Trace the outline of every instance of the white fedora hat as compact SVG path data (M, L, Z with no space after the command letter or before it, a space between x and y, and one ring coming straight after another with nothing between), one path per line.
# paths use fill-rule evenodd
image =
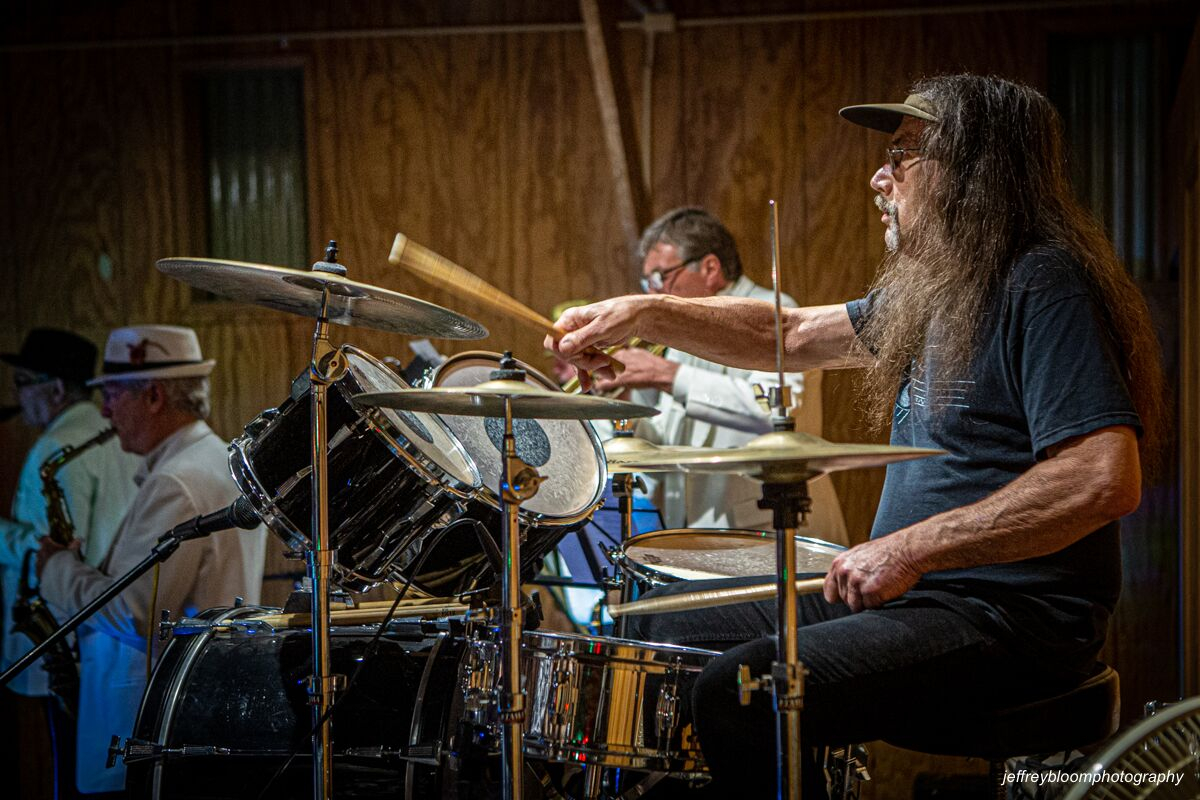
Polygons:
M203 358L195 331L187 327L163 325L140 325L115 329L110 333L105 348L102 372L88 384L95 385L113 381L199 377L209 376L213 369L216 360Z

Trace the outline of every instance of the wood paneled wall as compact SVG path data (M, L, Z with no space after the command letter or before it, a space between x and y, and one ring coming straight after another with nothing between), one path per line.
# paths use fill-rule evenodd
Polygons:
M543 313L565 298L609 296L634 289L634 269L618 224L582 32L580 28L422 36L298 37L204 43L188 37L447 22L440 4L273 4L140 2L75 6L60 20L27 5L6 41L31 43L92 37L131 41L146 36L176 37L160 44L0 50L0 233L3 237L0 349L12 349L33 325L72 327L102 344L108 328L139 321L192 324L216 367L214 428L228 438L263 409L278 404L308 357L310 323L281 314L228 302L193 303L190 291L155 272L154 260L168 255L203 255L203 236L194 223L203 200L184 163L190 139L180 77L191 69L220 63L303 63L306 73L310 246L314 261L328 238L338 239L351 277L417 295L475 316L492 330L485 343L438 343L444 351L508 348L537 367L545 366L539 334L423 285L386 263L397 230L444 254ZM884 138L840 121L835 110L853 102L899 98L915 76L955 70L989 71L1044 87L1047 33L1093 25L1085 12L1004 11L855 17L773 23L681 27L654 42L650 194L655 214L683 203L708 206L737 235L748 274L768 283L767 199L780 201L783 287L804 303L830 303L856 297L867 287L882 249L881 232L866 181L879 164ZM1170 694L1176 671L1154 660L1152 637L1175 636L1172 610L1153 608L1154 632L1115 625L1128 708ZM846 441L870 439L856 405L852 374L834 373L824 380L826 437ZM883 477L880 470L838 476L837 483L852 541L866 537ZM620 39L632 98L641 97L645 34L625 28ZM409 355L404 338L345 328L334 335L377 354ZM497 18L577 21L572 4L507 4ZM0 474L11 474L22 451L10 445ZM848 1L821 5L835 10L877 5Z

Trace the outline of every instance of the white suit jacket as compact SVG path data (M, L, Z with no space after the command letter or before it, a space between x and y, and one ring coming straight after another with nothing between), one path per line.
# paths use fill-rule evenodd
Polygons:
M659 444L713 447L738 447L771 429L770 414L755 401L754 383L765 389L778 383L778 373L739 369L710 362L682 352L670 350L665 356L680 364L670 395L655 392L660 415L638 421L637 434ZM771 512L757 508L762 486L755 481L737 476L646 474L666 527L740 528L766 530L772 529ZM821 504L823 519L834 519L836 530L822 530L811 534L840 543L846 542L845 528L830 481L823 479L809 484L815 505ZM774 291L757 285L744 275L718 293L725 296L744 297L774 302ZM784 380L791 388L795 405L805 402L803 373L784 373ZM796 307L795 301L785 293L780 300L785 307Z
M49 560L42 574L42 590L47 599L73 612L79 609L151 552L160 535L180 523L227 506L240 495L228 471L226 444L199 420L176 431L149 454L135 479L139 489L107 556L98 569L76 559L71 553L59 553ZM150 570L80 628L81 672L80 709L78 724L77 782L81 792L119 791L124 785L124 765L105 769L106 751L112 734L129 737L146 683L146 638L153 574ZM253 531L225 531L184 543L161 567L156 609L169 609L175 618L219 605L231 605L239 595L252 605L260 600L266 534L261 527Z
M64 447L80 445L109 426L93 403L82 401L67 407L51 422L29 451L22 467L12 504L12 519L0 519L0 623L3 627L3 651L0 663L5 669L33 647L27 637L12 632L12 608L17 596L21 570L26 551L37 550L39 538L48 532L47 511L39 470L45 460ZM99 564L108 551L120 523L136 492L133 478L142 461L141 457L123 452L117 440L111 439L79 456L59 470L55 478L62 490L85 561L93 565ZM48 694L48 679L40 663L35 663L14 678L8 688L23 695L42 696ZM66 616L61 609L50 608L61 624Z

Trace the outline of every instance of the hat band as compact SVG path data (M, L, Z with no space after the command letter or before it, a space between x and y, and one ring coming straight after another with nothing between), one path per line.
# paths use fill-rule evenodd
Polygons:
M103 364L103 374L108 375L125 373L188 365L197 365L204 362L200 360L189 360L154 362L145 362L141 364L135 364L124 362L111 362L106 360Z

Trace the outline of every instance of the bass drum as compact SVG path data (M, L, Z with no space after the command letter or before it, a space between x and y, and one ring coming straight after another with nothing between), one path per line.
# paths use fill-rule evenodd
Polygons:
M174 800L269 798L306 800L312 797L311 714L305 683L311 672L311 634L307 627L285 628L287 617L268 617L260 607L207 610L191 628L178 627L149 683L135 726L133 755L127 757L127 789L131 798ZM464 642L457 619L433 621L401 620L391 622L372 656L362 660L378 625L335 626L331 630L332 672L350 677L360 662L364 667L333 713L333 779L338 798L437 798L446 795L446 755L459 711L452 708L461 696L456 680Z
M526 564L530 553L540 559L550 552L564 535L583 527L602 503L608 475L601 442L588 421L513 419L517 456L538 470L545 480L534 497L521 506L522 560ZM445 415L441 417L473 460L482 480L480 500L496 511L498 520L503 419ZM489 380L492 371L499 369L500 354L480 351L468 351L451 357L434 370L425 382L431 387L454 387L473 386ZM525 371L527 383L559 392L557 384L525 363L518 361L518 366Z

